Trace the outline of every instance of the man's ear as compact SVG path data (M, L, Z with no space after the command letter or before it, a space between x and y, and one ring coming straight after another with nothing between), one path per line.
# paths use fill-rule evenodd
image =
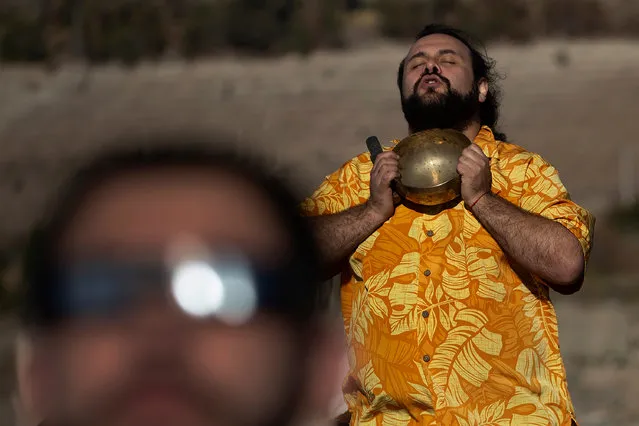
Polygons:
M487 79L483 78L481 78L478 83L479 99L480 102L485 102L487 98L489 91L489 84Z
M39 424L42 420L41 416L37 413L43 412L38 408L42 406L44 391L44 378L42 368L34 355L34 345L31 336L25 332L20 332L16 338L15 347L16 371L16 382L17 388L12 401L16 415L18 425L30 426Z

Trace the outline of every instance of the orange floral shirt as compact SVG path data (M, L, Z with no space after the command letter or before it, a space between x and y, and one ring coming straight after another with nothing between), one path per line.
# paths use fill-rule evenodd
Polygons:
M574 412L567 386L565 369L560 355L556 313L549 298L548 287L534 277L515 273L499 245L460 201L456 206L432 215L418 213L402 205L398 206L394 216L362 243L350 258L350 270L342 275L342 308L349 349L350 372L344 384L345 397L355 425L460 425L570 425ZM579 239L587 260L591 248L594 219L587 211L571 201L554 168L539 156L510 143L496 141L490 129L484 126L474 141L492 161L493 191L517 206L562 224ZM366 152L351 160L324 181L314 195L302 204L307 215L334 214L365 202L369 196L370 155Z

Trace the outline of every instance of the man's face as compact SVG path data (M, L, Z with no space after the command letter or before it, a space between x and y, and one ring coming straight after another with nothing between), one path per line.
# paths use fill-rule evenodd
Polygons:
M440 34L432 34L418 40L410 49L405 59L402 92L402 108L411 131L416 132L433 128L453 128L462 131L478 113L480 104L485 100L488 87L486 81L475 82L473 71L471 52L462 42L451 36Z
M76 426L267 426L281 421L282 410L301 389L293 389L293 383L301 378L304 362L293 332L276 318L259 314L244 324L231 326L217 321L192 318L160 297L143 301L130 310L108 318L96 317L71 320L54 332L36 359L41 373L38 394L45 411L62 424ZM285 231L262 194L252 186L225 174L213 175L208 171L164 170L126 175L112 181L93 193L73 221L61 244L61 254L70 261L95 253L120 259L134 259L172 247L183 236L198 237L210 247L235 247L256 262L267 264L275 262L289 249Z

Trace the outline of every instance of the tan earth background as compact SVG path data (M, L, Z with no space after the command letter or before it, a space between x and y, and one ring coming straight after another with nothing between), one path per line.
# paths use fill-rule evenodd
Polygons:
M179 130L223 132L240 138L240 148L265 153L275 168L286 171L307 194L346 160L365 150L364 139L375 134L383 141L407 135L395 85L396 66L409 45L370 36L364 24L359 42L344 50L316 52L304 57L293 54L272 58L253 58L228 55L185 62L177 59L143 63L132 69L113 64L88 68L77 62L65 64L53 73L39 65L3 64L0 70L0 248L9 254L16 250L33 220L41 211L44 199L76 160L109 143L115 135ZM562 352L567 368L571 393L582 426L639 424L639 234L631 228L639 219L623 212L634 208L639 190L639 42L629 37L601 37L585 39L548 38L517 44L497 40L489 45L489 54L497 60L504 94L502 127L513 142L541 154L558 168L574 199L598 215L596 242L583 291L574 296L553 296L558 313ZM15 326L9 313L0 323L0 395L4 409L0 410L0 426L12 425L8 399L13 385L11 340ZM4 270L4 285L13 285L13 267Z

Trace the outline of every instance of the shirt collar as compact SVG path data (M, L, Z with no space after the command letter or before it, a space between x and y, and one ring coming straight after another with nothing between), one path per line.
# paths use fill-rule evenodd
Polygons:
M491 129L487 126L482 126L479 132L475 138L474 143L478 145L482 150L487 157L492 158L497 151L497 146L499 142L496 140L494 135Z

